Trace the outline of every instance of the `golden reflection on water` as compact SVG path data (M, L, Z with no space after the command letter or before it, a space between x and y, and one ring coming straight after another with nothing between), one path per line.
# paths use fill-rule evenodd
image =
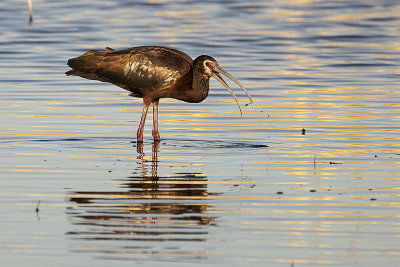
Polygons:
M208 263L228 253L225 249L210 250L208 246L188 245L189 243L208 244L215 242L217 233L214 227L221 227L218 222L222 216L248 216L249 220L243 219L237 223L230 220L233 236L239 236L245 241L253 235L263 236L278 248L285 250L290 248L301 249L319 248L325 252L346 253L350 248L339 248L334 240L339 237L350 239L363 237L368 239L373 234L369 228L379 228L382 236L394 236L389 230L399 226L400 222L390 221L400 217L384 210L381 214L370 214L367 209L376 208L395 208L398 203L386 201L367 203L363 200L352 203L352 199L367 199L374 195L370 187L354 186L328 186L324 183L312 183L308 180L301 181L252 180L208 180L207 176L199 172L174 173L173 175L159 175L158 170L160 164L165 166L165 161L172 161L173 157L158 158L159 143L152 143L151 157L145 156L143 144L137 144L137 155L139 165L135 175L111 181L119 186L120 190L108 191L85 190L67 193L67 215L72 227L65 235L72 241L69 248L71 252L89 253L100 259L148 261L158 255L160 261L168 260L168 255L174 255L176 262L194 262L200 259ZM257 191L239 194L225 193L210 193L208 188L215 185L261 188L263 193ZM300 172L301 166L308 161L298 161L293 167L287 166L284 170L293 169L293 173L287 172L289 176L309 176L308 172ZM315 264L343 262L341 260L320 260L318 255L295 261ZM337 173L328 171L339 168L332 164L330 168L320 168L321 175L330 175L336 179ZM279 188L279 186L286 188L284 195L268 192L268 187ZM247 160L238 162L259 165L264 162ZM273 262L285 262L286 257L280 255ZM239 254L235 259L244 261L249 257ZM354 193L344 196L340 192L353 191L366 193ZM316 187L320 193L303 193ZM395 190L395 188L372 188L376 190ZM204 161L203 165L222 162L214 161ZM269 161L270 164L284 164L279 161ZM397 196L384 194L379 198ZM247 237L241 236L249 231L251 235ZM386 249L383 254L391 254ZM286 164L294 164L290 160ZM281 240L276 235L282 236Z
M223 5L209 2L195 6L151 0L151 4L119 5L117 1L99 1L95 4L113 8L99 8L91 4L81 4L79 13L70 3L58 10L71 9L68 16L42 16L40 24L12 31L17 23L4 28L7 49L0 56L2 86L0 149L3 195L1 206L5 211L4 243L0 245L3 252L20 256L30 248L35 257L51 258L43 252L57 243L65 250L65 235L72 255L56 256L74 265L87 255L102 259L206 263L214 263L212 255L224 255L220 258L230 264L269 264L340 265L356 263L364 265L381 260L399 261L398 242L400 227L398 209L400 167L398 65L398 23L399 5L372 3L329 2L305 0L248 3L231 1ZM129 98L126 93L108 85L64 78L65 61L80 51L111 45L116 48L155 43L178 48L193 55L210 54L242 81L254 97L256 109L246 109L244 118L240 120L234 101L226 96L223 87L211 81L210 96L198 106L165 99L160 106L160 130L165 143L152 145L151 156L145 155L146 147L137 146L137 156L128 147L134 137L141 110L141 100ZM69 225L67 232L57 239L64 217L48 214L65 205ZM29 225L29 219L38 199L42 199L40 223ZM32 239L32 228L41 226L43 230ZM43 12L54 13L42 2ZM59 36L63 25L69 30ZM118 158L126 163L113 165ZM8 228L18 233L8 234ZM148 130L146 140L152 138Z

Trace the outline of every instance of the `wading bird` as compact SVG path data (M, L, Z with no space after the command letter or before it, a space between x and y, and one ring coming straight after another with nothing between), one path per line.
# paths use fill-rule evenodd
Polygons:
M172 98L191 103L198 103L204 100L208 96L209 88L209 78L213 77L219 81L233 96L239 108L242 117L243 116L241 107L235 95L220 74L225 75L239 85L246 94L252 104L253 100L244 87L233 77L219 66L216 60L209 56L203 55L198 57L194 60L184 52L178 50L165 47L155 46L140 46L117 51L107 47L104 52L93 50L88 51L82 55L68 60L68 64L72 69L65 74L70 75L74 75L89 79L112 83L131 92L131 96L143 98L144 105L141 119L137 134L137 142L143 142L143 133L146 116L150 104L153 104L153 127L152 134L155 141L160 141L160 136L158 130L158 104L160 98Z

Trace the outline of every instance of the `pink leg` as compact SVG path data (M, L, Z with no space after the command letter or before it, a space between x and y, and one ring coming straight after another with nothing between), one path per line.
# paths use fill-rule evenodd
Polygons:
M156 141L160 141L160 136L158 130L158 107L159 99L156 99L152 101L153 107L153 127L152 134L155 142Z
M139 127L137 133L137 142L143 142L143 134L145 122L147 114L147 113L150 103L149 101L145 101L144 99L144 105L141 119Z

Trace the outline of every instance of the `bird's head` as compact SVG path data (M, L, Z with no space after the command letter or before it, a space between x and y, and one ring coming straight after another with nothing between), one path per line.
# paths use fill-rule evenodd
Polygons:
M253 104L253 100L247 91L242 84L231 75L220 67L218 63L215 59L210 56L204 55L197 57L194 61L193 65L195 69L197 69L203 74L204 78L208 79L212 77L219 81L231 94L234 98L239 108L242 118L243 116L242 109L236 96L220 74L224 75L241 87L244 92L245 92L249 99L251 104Z
M204 78L209 78L213 76L214 74L214 68L217 67L218 67L218 63L215 59L210 56L204 55L197 57L194 61L194 68L201 72L203 74ZM217 71L216 68L215 71Z

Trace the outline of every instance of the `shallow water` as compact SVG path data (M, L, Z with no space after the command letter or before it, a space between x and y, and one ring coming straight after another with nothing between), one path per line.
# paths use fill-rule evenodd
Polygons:
M4 266L25 266L28 261L34 266L130 266L136 263L151 265L223 264L237 266L353 266L398 266L400 262L399 180L400 176L400 47L399 22L400 6L397 1L252 1L141 1L33 1L33 23L28 25L27 3L5 0L0 3L0 146L1 193L0 250ZM143 147L136 147L135 136L142 108L141 100L129 97L127 92L113 85L65 76L67 59L91 49L103 49L107 46L120 49L140 45L162 45L180 49L193 56L209 54L244 84L255 100L255 108L244 107L245 117L241 118L234 100L218 82L212 79L209 97L199 105L164 98L160 104L160 144L152 144L150 117L147 122ZM247 98L235 87L243 106Z

